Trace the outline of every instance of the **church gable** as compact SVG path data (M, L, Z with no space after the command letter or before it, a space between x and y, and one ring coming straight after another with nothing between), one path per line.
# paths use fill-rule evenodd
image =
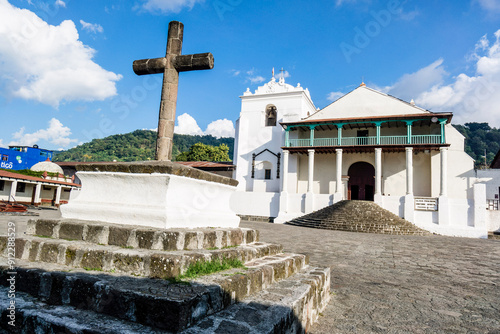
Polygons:
M306 119L307 121L314 120L337 119L360 118L395 116L401 116L428 113L429 111L413 105L396 98L364 86L361 86L353 91L345 95L323 109L317 112Z

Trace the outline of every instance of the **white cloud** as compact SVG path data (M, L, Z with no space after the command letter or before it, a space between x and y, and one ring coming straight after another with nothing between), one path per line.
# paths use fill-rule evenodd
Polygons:
M483 9L494 12L500 12L500 1L498 0L476 0Z
M101 25L97 24L88 23L82 20L80 20L81 26L82 24L82 29L92 33L103 33L103 28Z
M252 77L248 77L247 79L252 83L250 84L256 84L261 83L265 81L265 78L261 76L256 76Z
M58 26L49 25L34 13L26 9L20 9L11 5L5 0L0 0L0 59L0 85L2 89L12 96L30 100L34 100L57 108L61 102L66 101L83 100L87 101L102 100L117 94L116 81L120 80L122 76L105 70L93 61L95 50L83 44L79 39L78 32L73 21L68 20L64 21Z
M183 9L187 7L190 11L196 3L201 3L205 0L143 0L145 3L140 7L144 10L152 12L171 13L179 13Z
M443 59L439 59L414 73L404 75L392 86L382 89L387 93L402 99L407 100L415 99L420 93L429 89L436 85L443 83L444 78L447 74L442 65L443 63Z
M174 127L174 133L178 134L197 135L203 135L203 131L201 129L198 125L196 121L193 117L186 113L182 114L177 117L177 121L178 125Z
M336 6L338 7L346 3L355 3L358 1L356 0L336 0Z
M241 72L240 70L234 70L234 69L229 72L231 72L233 76L239 76Z
M282 78L287 78L291 77L290 73L287 71L279 71L279 75L278 73L277 75L279 79L282 75L284 77Z
M13 134L14 141L8 144L11 145L22 145L31 146L38 143L43 140L55 145L66 147L73 143L77 142L77 140L69 138L71 131L69 127L65 127L59 120L53 118L49 121L49 125L47 129L42 129L30 134L25 133L25 128L23 127L17 132Z
M0 147L3 147L4 146L3 141L4 140L0 139Z
M214 121L208 125L206 130L205 133L207 135L211 135L218 138L223 137L234 137L235 135L235 130L233 122L229 120L225 119L220 119L215 121Z
M235 133L234 125L232 121L225 119L220 119L212 122L207 126L206 131L202 131L197 122L191 115L185 113L178 116L177 121L178 125L174 129L174 133L178 134L197 135L211 135L218 138L223 137L234 137Z
M416 9L414 10L409 12L405 12L402 7L397 10L398 19L400 19L406 21L411 21L417 17L421 13Z
M498 107L500 103L500 29L495 34L495 38L492 45L486 36L481 38L477 44L473 53L468 59L475 63L476 72L472 76L462 73L452 78L449 84L444 83L446 73L443 67L443 61L439 60L428 66L412 74L404 75L393 87L386 87L386 91L396 96L407 100L414 98L418 105L436 111L450 111L454 113L454 122L462 124L466 122L488 122L491 126L500 127L500 111Z
M327 96L327 100L332 101L332 102L335 101L344 95L342 92L330 92Z
M57 7L61 7L66 8L66 3L64 1L60 0L56 0L55 3L55 4Z

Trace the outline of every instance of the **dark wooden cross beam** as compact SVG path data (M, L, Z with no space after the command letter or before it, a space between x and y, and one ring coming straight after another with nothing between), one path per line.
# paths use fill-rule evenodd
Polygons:
M133 70L138 75L164 73L158 126L158 134L156 148L156 160L161 161L170 161L172 156L173 139L174 131L179 76L179 72L212 69L214 66L214 58L211 53L207 53L187 55L181 55L182 51L183 35L184 26L181 22L173 21L169 24L166 56L161 58L137 60L133 62Z

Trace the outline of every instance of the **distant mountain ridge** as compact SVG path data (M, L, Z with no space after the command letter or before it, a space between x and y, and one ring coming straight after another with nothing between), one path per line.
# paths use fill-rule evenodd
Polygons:
M65 151L55 152L54 161L145 161L154 159L157 132L149 130L137 130L130 133L113 135L100 139L96 139ZM232 159L234 147L234 138L217 138L210 135L201 136L199 135L184 135L174 134L174 145L172 153L173 159L182 152L188 151L193 144L202 143L206 145L218 146L225 143L229 148L229 155Z

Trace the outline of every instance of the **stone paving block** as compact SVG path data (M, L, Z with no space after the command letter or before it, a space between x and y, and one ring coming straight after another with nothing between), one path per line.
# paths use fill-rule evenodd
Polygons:
M132 230L126 227L110 226L109 229L109 235L108 244L110 245L114 245L122 247L124 247L128 246L128 241L132 232Z
M87 224L87 234L85 240L91 243L100 244L104 245L108 244L109 234L109 227L106 226L89 224L88 226Z
M35 226L34 230L34 234L36 235L50 237L54 237L55 231L55 227L59 225L57 220L46 220L45 219L43 223L38 223L38 221L36 220L30 220L30 224L32 224Z
M59 229L59 233L58 238L62 239L71 240L84 240L85 235L84 231L86 228L86 226L81 224L73 223L66 223L64 224L59 224L60 228Z

